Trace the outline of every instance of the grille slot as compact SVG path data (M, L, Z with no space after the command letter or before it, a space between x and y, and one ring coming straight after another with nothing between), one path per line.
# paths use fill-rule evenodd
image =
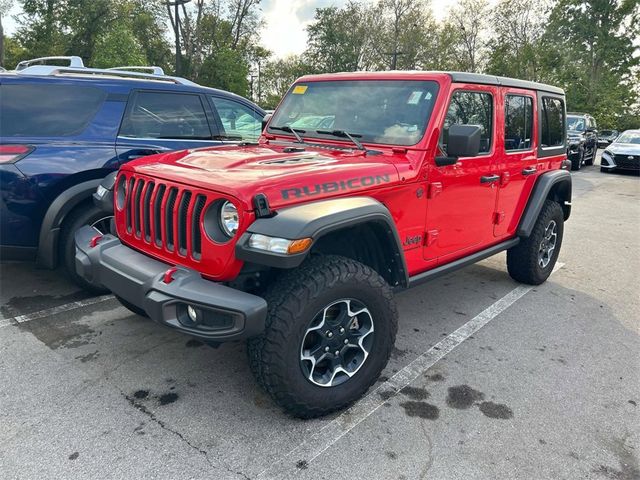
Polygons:
M132 207L133 209L132 200L132 194L134 187L135 180L130 177L127 190L127 198L125 211L127 232L131 233L132 229Z
M183 191L178 208L178 232L177 245L178 251L181 255L186 256L187 250L187 234L188 210L192 195L190 191Z
M166 186L161 184L157 187L157 192L154 199L152 209L153 209L154 223L154 236L155 244L159 247L163 247L162 232L162 209L163 201L166 189Z
M138 180L135 186L133 203L132 207L133 211L134 225L135 234L137 237L141 237L140 222L140 215L141 205L140 198L145 184L144 180Z
M151 215L150 211L151 205L151 201L155 184L152 182L148 182L146 190L143 199L143 206L142 204L143 212L142 214L144 222L143 228L144 232L144 237L147 242L151 242Z
M202 195L197 195L194 207L191 224L192 232L192 254L194 258L199 260L201 257L201 240L202 242L200 225L203 211L206 203L206 197Z
M178 192L177 188L173 187L168 190L170 191L168 192L165 213L165 240L166 244L165 246L169 251L174 252L174 209Z

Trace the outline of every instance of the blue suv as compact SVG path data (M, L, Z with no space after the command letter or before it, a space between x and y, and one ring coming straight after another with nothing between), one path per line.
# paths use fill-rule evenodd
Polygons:
M82 287L99 291L76 274L74 262L74 232L86 223L101 231L109 229L110 216L92 203L91 197L104 177L130 160L155 153L229 143L252 142L259 137L265 112L255 104L235 94L201 86L182 78L166 76L159 67L120 67L116 69L100 69L86 68L79 57L48 57L20 63L15 71L0 72L0 254L3 259L36 259L39 264L50 269L63 264L71 278ZM70 63L66 66L45 64L61 60Z

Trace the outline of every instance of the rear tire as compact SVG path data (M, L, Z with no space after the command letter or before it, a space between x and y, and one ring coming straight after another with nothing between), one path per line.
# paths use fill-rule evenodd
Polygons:
M61 262L65 269L69 278L76 284L82 288L95 294L104 294L110 291L99 285L94 285L83 278L76 272L75 265L75 232L82 227L86 225L90 225L96 227L96 234L102 233L103 234L109 233L109 224L112 216L106 214L91 203L87 203L76 208L65 221L63 225L60 241L60 246Z
M554 267L560 251L563 235L564 213L559 203L550 200L546 200L541 210L531 235L527 238L521 239L520 243L507 251L507 266L509 274L514 280L531 285L538 285L546 281Z
M273 286L265 297L269 307L266 328L263 335L249 340L248 349L250 367L259 384L263 386L277 404L293 417L312 418L344 408L360 398L375 381L387 363L394 344L397 330L397 311L391 288L377 272L358 262L341 256L319 256L308 260L298 268L283 275Z

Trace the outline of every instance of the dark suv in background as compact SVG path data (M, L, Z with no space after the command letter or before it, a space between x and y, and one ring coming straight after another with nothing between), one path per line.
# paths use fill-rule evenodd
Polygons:
M600 130L598 137L598 147L605 148L616 140L620 133L616 130Z
M235 94L201 86L182 78L166 76L159 67L121 67L117 69L86 69L79 57L48 57L20 63L16 70L0 73L0 253L3 259L36 259L40 265L51 269L62 263L72 279L85 288L97 290L75 273L73 233L87 223L102 231L108 229L110 218L92 203L91 196L105 176L130 160L159 152L257 140L265 112L255 104ZM69 66L47 65L42 63L62 60L69 62Z
M572 164L572 170L579 170L584 165L593 165L596 156L598 145L598 135L596 121L591 115L584 113L567 113L567 155Z

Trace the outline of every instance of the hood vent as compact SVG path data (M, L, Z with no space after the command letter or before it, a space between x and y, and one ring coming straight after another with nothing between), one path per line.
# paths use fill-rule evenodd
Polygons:
M317 164L324 164L336 161L330 158L316 155L310 155L308 154L303 156L291 157L269 160L258 162L262 165L274 165L279 166L288 165Z

